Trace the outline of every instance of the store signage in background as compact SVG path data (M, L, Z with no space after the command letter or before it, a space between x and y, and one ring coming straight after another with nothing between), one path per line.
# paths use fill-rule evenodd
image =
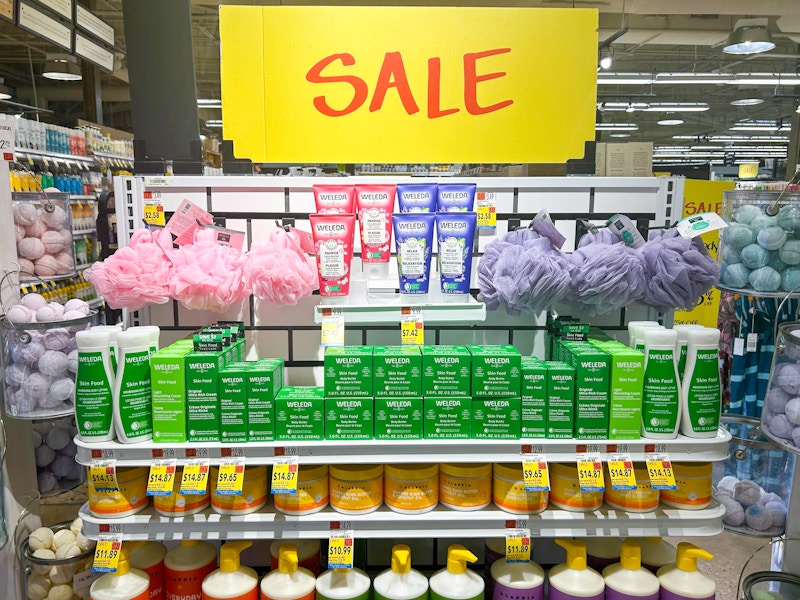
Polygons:
M598 13L596 9L295 6L227 6L220 6L221 66L224 137L234 141L237 154L258 162L487 163L559 163L584 156L584 141L594 139Z
M754 178L758 177L759 162L753 163L744 163L739 165L738 172L738 177L741 179L747 179Z
M48 8L55 13L71 22L73 19L73 0L34 0L39 4Z
M75 34L75 55L94 64L108 72L113 74L114 66L114 54L104 47L92 41L76 31Z
M71 52L72 50L72 27L59 20L50 17L30 4L23 2L19 6L18 26Z
M708 181L687 179L684 183L684 194L683 219L700 213L711 212L721 215L722 207L723 191L734 189L734 183L727 181ZM698 324L708 327L716 328L719 308L719 292L718 288L713 288L699 299L696 307L690 311L678 310L674 311L674 324ZM700 236L712 257L716 259L718 250L719 234L717 230Z
M14 21L15 10L16 2L15 0L0 0L0 19L9 21L13 23Z
M79 5L76 7L76 16L75 23L77 27L92 35L99 40L111 46L114 46L114 29L88 10Z
M15 160L15 148L16 126L16 120L13 118L0 120L0 160L7 161L11 161Z

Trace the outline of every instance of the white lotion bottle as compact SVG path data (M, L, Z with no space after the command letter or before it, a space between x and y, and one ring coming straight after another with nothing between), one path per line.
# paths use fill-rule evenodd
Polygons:
M150 357L150 332L132 329L118 333L117 337L120 355L114 391L114 423L118 440L123 443L134 443L149 440L153 437L152 417Z
M629 538L622 542L620 562L609 566L604 569L602 574L605 582L606 590L605 600L659 600L660 585L657 576L641 566L641 549L638 542Z
M149 590L150 578L147 572L130 567L130 552L135 548L144 544L145 542L138 542L124 542L120 549L120 556L116 571L112 573L106 573L92 583L89 594L90 600L149 600Z
M589 568L586 561L586 545L582 540L566 539L559 538L555 540L558 545L564 547L567 553L566 562L553 567L549 573L549 581L548 600L604 600L605 592L605 584L602 576L593 569Z
M682 381L684 375L688 348L688 334L689 330L704 329L702 325L693 324L680 324L676 325L673 325L672 329L676 331L678 342L677 346L678 368L678 374Z
M237 541L224 543L220 550L220 568L209 574L202 583L202 600L225 600L229 599L242 600L258 600L258 574L251 568L240 565L240 553L252 545L252 541Z
M420 572L412 568L411 561L411 552L409 546L401 543L392 547L391 568L380 573L373 581L374 596L375 600L428 600L429 580Z
M721 408L721 386L719 368L719 345L720 333L718 329L704 328L689 331L686 367L682 387L682 407L681 434L693 438L715 438L719 427Z
M690 543L682 542L677 547L676 563L661 568L658 572L658 578L661 588L661 600L715 600L716 590L715 582L697 569L697 558L711 560L714 556Z
M676 349L677 345L677 331L664 329L648 329L644 331L645 350L645 360L642 405L642 437L650 439L676 439L679 430L681 413L681 387L677 369Z
M75 337L77 346L78 362L75 385L75 411L79 437L86 442L104 442L115 439L115 428L113 420L114 407L113 398L115 380L110 361L110 332L92 329L76 332Z

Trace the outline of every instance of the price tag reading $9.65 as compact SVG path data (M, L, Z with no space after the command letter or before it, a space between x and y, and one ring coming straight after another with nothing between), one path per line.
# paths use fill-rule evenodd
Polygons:
M630 454L621 453L623 454L609 454L607 463L612 489L617 490L633 490L637 489L637 484L632 461Z
M549 470L545 455L539 454L523 454L522 459L523 475L526 492L536 492L549 491L550 487Z
M526 528L510 528L506 530L506 562L511 563L520 563L530 561L531 551L530 534L530 530Z
M177 459L158 459L154 460L150 468L146 492L146 496L167 496L171 494L173 490Z
M605 490L605 485L602 467L599 456L585 456L579 457L577 464L580 490L584 492L599 492Z
M646 463L649 477L653 490L677 490L674 474L669 457L665 452L658 454L646 454Z
M219 495L242 495L245 466L245 459L240 457L234 458L223 459L220 464L218 473L216 493Z
M271 494L296 494L298 482L298 456L286 456L275 461L272 471L271 490Z
M353 530L334 530L330 532L328 551L328 565L329 569L342 568L348 569L353 567Z
M104 460L93 460L89 468L89 480L96 491L118 491L118 486L116 476L116 459L106 459Z
M92 570L95 572L116 572L120 558L120 554L122 543L122 534L101 534L96 545Z

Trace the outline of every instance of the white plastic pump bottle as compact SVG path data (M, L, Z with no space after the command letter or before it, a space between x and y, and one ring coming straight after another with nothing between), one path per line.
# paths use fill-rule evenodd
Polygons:
M466 565L477 561L477 557L461 544L455 544L448 547L446 568L438 571L430 578L430 594L431 600L484 600L484 580L476 573L468 569Z
M712 579L697 570L697 558L711 560L714 556L690 543L682 542L677 547L676 563L662 567L658 572L658 579L661 586L661 600L714 600L716 593L716 584Z
M311 571L298 566L298 554L297 547L293 544L282 544L279 549L278 569L270 572L263 579L260 584L261 594L261 600L314 600L316 579Z
M146 542L124 542L120 549L120 556L116 571L112 573L106 573L92 583L89 594L91 600L149 600L149 587L150 579L147 573L130 567L130 552L135 548L144 544Z
M586 556L586 547L584 541L569 539L555 539L556 543L564 548L567 554L566 562L553 567L549 573L549 585L548 600L604 600L605 586L603 577L593 569L587 567Z
M391 568L380 573L374 580L373 584L375 600L427 600L429 586L427 578L417 570L412 569L411 562L411 552L409 546L401 543L392 547Z
M220 550L220 568L214 571L205 578L202 585L202 600L258 600L258 575L253 569L240 565L240 553L252 545L252 541L237 541L223 544Z
M639 543L631 538L622 541L620 562L609 566L604 569L602 574L606 585L605 600L659 600L660 585L657 577L649 571L641 566L641 551Z

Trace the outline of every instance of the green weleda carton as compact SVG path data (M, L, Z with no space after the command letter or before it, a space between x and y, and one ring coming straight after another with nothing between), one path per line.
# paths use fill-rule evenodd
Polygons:
M373 346L344 346L326 348L324 359L324 385L326 397L373 397Z
M412 397L421 395L422 383L422 355L418 346L408 345L398 345L396 346L375 346L373 350L373 388L375 397Z
M610 355L610 386L609 438L619 440L631 440L640 438L641 422L642 398L644 379L644 354L616 341L597 342L597 345Z
M275 437L275 399L283 384L284 363L282 358L268 358L255 361L247 372L248 441L254 442L273 441Z
M400 397L396 398L380 397L375 398L374 411L374 439L398 440L403 439L423 439L423 399L417 395L416 397Z
M473 398L490 397L520 397L521 369L521 354L514 346L510 345L467 345L472 357L472 371L471 386Z
M521 432L521 401L520 397L514 398L505 397L501 398L474 398L472 404L472 437L476 439L519 439Z
M610 378L609 368L610 358L606 352L589 343L574 343L569 342L565 344L570 363L575 369L575 415L574 434L577 439L608 439L610 396L609 392Z
M437 397L448 396L471 396L471 355L466 346L445 346L423 345L422 350L422 393L424 397L433 396Z
M226 365L220 373L219 380L220 415L221 432L220 437L221 443L245 443L248 439L247 375L252 363L242 362L234 362Z
M544 363L533 357L522 357L521 403L521 438L545 438L547 426L547 367Z
M151 387L153 430L153 438L155 443L181 443L187 441L187 418L185 357L191 350L191 344L179 346L170 345L150 356L151 374Z
M187 424L188 442L220 442L220 424L219 375L224 366L224 356L227 350L222 350L215 352L191 352L185 356L186 386Z
M573 424L575 416L574 402L575 398L575 371L569 364L556 361L547 361L548 401L546 438L555 439L567 439L573 437Z
M423 433L425 439L467 439L471 437L472 402L471 397L438 397L430 396L425 398L423 403L424 411L424 420Z
M322 387L312 387L284 386L278 393L275 402L275 441L321 440L325 437L324 416L324 393Z
M325 398L325 438L331 440L356 440L373 439L373 418L374 402L373 398Z

